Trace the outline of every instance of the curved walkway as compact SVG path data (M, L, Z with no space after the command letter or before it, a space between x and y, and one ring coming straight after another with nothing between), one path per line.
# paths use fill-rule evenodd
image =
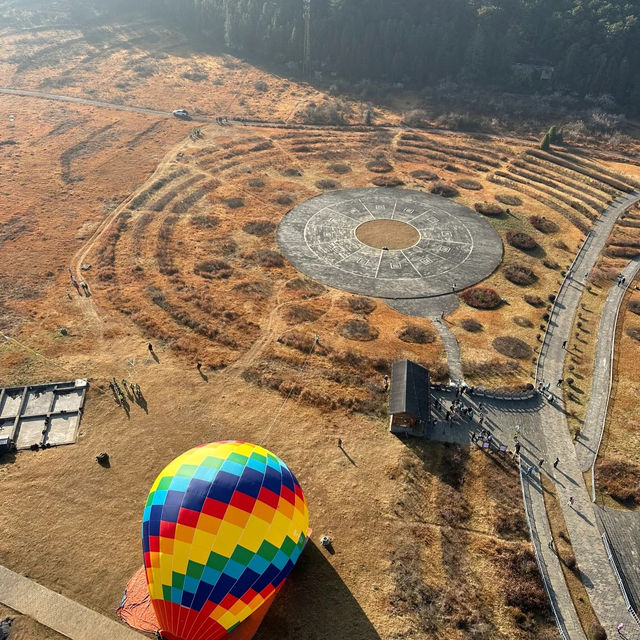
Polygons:
M72 640L142 640L143 636L125 625L112 620L33 581L0 565L0 602L20 613L30 617L38 622Z
M577 453L570 435L561 397L555 396L553 404L546 404L539 413L540 430L531 434L533 443L538 450L540 458L545 460L545 468L551 469L556 456L560 461L558 469L549 474L554 482L581 575L595 613L610 637L617 635L617 625L622 622L627 640L640 640L640 630L627 610L611 567L596 522L595 510L586 487ZM566 340L570 351L572 326L582 293L582 284L576 279L566 278L561 287L540 357L539 374L552 383L562 378L566 353L563 344ZM618 217L632 204L640 199L640 192L635 192L616 201L604 212L592 231L584 248L575 260L572 273L582 279L593 268ZM531 491L533 525L538 531L545 530L548 526L542 490ZM542 561L548 566L557 565L558 560L553 550L541 544ZM534 483L534 477L523 477L523 482ZM582 638L581 633L570 633L569 638ZM575 500L573 506L568 505L570 496ZM562 589L564 585L556 584L553 589Z
M582 431L576 443L576 450L582 471L586 473L593 465L597 457L604 429L608 409L612 378L612 372L614 357L613 353L619 309L628 287L612 286L605 303L597 332L597 341L593 379L590 399ZM629 263L622 273L629 284L633 281L640 270L640 256Z

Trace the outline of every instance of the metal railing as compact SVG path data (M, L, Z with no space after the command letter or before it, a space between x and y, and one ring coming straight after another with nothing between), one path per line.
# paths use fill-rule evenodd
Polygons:
M546 566L541 557L540 542L537 532L534 526L529 504L530 500L527 496L524 485L525 477L523 466L520 463L520 480L524 506L526 519L528 524L532 544L536 561L543 584L548 597L558 630L562 640L570 640L568 633L565 628L563 620L559 612L555 598L552 594L552 590Z
M602 538L606 552L623 597L626 606L634 620L640 627L640 620L632 605L627 593L627 591L616 564L606 531L602 534Z

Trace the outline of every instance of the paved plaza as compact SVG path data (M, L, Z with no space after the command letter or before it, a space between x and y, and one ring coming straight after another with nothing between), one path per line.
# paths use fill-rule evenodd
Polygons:
M503 260L503 244L497 232L477 213L451 200L417 191L385 188L340 189L311 199L295 207L285 216L278 229L277 239L283 254L303 273L325 284L348 291L381 298L396 299L421 298L446 295L473 285L489 276Z

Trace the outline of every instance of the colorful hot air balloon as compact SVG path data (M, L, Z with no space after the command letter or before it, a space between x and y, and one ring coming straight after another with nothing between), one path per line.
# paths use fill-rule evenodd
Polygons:
M285 463L272 453L257 445L231 441L204 445L193 449L178 457L161 472L151 488L144 512L142 531L144 562L151 601L164 637L168 640L218 640L268 602L292 570L304 547L308 534L308 508L300 485Z

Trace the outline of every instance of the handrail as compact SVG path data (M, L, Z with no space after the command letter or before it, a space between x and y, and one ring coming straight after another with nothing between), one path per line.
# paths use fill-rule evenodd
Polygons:
M562 640L570 640L560 616L558 612L556 603L552 595L552 591L546 573L546 566L541 558L538 548L539 542L539 538L533 527L531 514L530 514L528 502L525 492L524 481L524 475L522 463L519 464L521 486L524 508L536 561L545 590L549 599L558 630ZM538 545L536 543L537 539Z
M619 572L612 552L607 533L605 531L602 535L602 539L611 565L628 610L636 623L640 626L640 620L631 603Z

